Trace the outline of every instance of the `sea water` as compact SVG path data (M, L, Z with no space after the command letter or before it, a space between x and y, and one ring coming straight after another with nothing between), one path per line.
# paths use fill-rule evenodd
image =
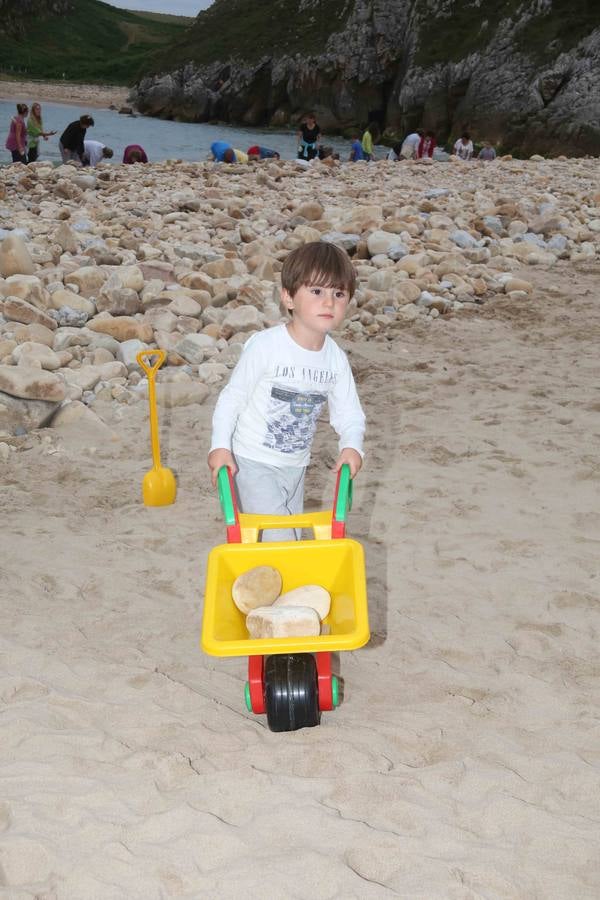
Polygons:
M66 126L86 112L93 116L96 124L87 130L87 138L100 141L114 150L113 162L121 162L124 148L130 144L139 144L144 148L150 162L178 159L192 161L205 161L210 158L211 142L222 140L245 152L250 146L257 144L276 150L286 159L296 158L298 145L295 131L278 131L236 127L223 124L217 125L175 122L137 115L122 115L113 110L88 108L81 106L44 102L41 107L45 131L56 130L57 134L39 144L39 159L60 163L58 141ZM12 116L16 114L16 100L0 100L0 163L11 162L10 152L3 148ZM339 137L330 137L325 134L322 141L339 153L342 160L348 159L351 143ZM380 148L379 158L383 158L387 148ZM31 106L35 97L22 99Z

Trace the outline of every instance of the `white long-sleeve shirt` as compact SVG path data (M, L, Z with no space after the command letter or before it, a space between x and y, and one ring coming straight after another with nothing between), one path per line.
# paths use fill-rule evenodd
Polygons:
M84 139L84 146L86 155L89 159L89 165L94 168L103 158L103 152L105 145L99 141Z
M365 419L356 390L353 376L346 355L330 337L326 336L323 348L318 351L305 350L292 339L285 325L278 325L252 336L248 341L227 385L220 394L214 413L211 449L225 448L242 457L267 464L303 467L307 465L319 415L324 403L328 403L331 424L339 436L339 448L353 448L362 454Z

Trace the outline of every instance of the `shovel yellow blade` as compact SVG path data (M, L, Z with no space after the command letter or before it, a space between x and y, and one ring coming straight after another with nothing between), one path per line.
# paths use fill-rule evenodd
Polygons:
M143 502L147 506L162 506L169 505L175 502L176 494L176 482L173 473L170 469L161 466L155 382L155 374L166 358L166 353L161 349L142 351L136 355L137 362L146 373L148 378L148 391L150 418L150 433L153 461L153 467L144 477L142 487ZM149 362L154 358L154 363Z
M142 485L143 501L146 506L163 506L173 504L176 498L176 483L174 475L172 471L165 467L160 467L155 469L153 468L145 474Z

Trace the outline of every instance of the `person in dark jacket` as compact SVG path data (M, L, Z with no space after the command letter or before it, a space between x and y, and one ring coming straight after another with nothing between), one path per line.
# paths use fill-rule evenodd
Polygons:
M63 163L73 160L82 164L85 153L84 141L87 128L94 126L94 120L90 115L84 114L78 120L69 124L62 134L59 141L59 147Z

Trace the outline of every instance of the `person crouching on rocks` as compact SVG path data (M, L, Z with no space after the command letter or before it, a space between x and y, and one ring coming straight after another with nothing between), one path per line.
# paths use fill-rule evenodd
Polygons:
M148 158L144 148L139 145L129 145L124 149L123 160L123 164L148 163Z
M95 167L100 162L105 159L111 159L114 155L113 150L99 141L85 140L84 145L85 152L83 162L84 166Z
M85 152L84 142L86 134L87 128L94 126L94 120L90 115L84 114L78 120L70 123L62 134L59 140L59 147L63 163L71 161L82 166L84 160Z
M256 145L248 148L247 155L250 162L255 161L274 158L279 161L280 157L280 153L274 150Z
M223 162L228 163L239 163L246 164L249 162L249 158L247 154L242 151L231 147L224 151L223 158Z

